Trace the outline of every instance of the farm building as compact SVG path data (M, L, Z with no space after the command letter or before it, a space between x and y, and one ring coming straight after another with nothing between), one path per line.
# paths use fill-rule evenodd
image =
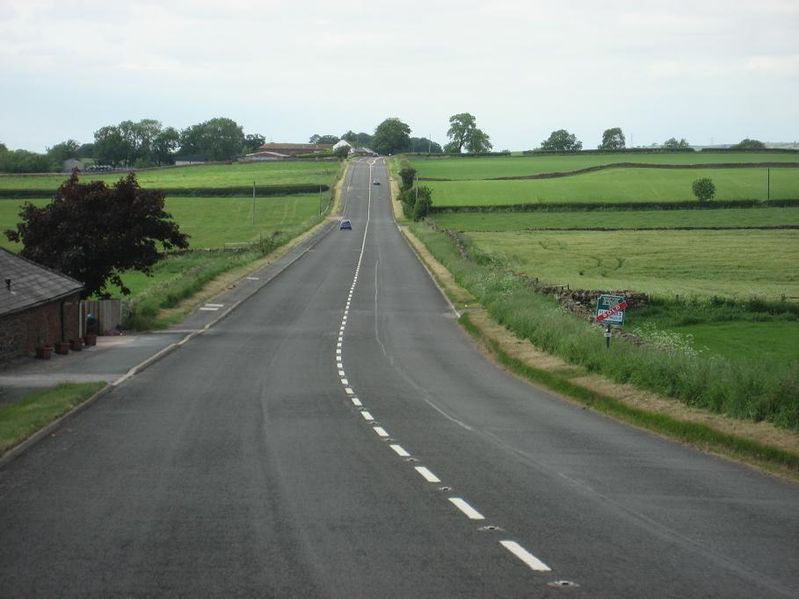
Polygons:
M334 145L330 144L315 144L307 143L303 144L291 143L267 143L258 148L256 154L264 152L268 152L290 156L327 152L331 151Z
M80 294L83 286L80 282L0 248L0 277L2 284L0 291L0 363L25 355L33 355L37 347L51 346L56 342L80 338Z

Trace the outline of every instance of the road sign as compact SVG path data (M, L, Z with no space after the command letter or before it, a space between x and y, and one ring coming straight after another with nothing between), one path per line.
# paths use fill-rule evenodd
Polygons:
M627 306L624 296L604 294L599 296L597 302L596 321L604 324L622 326L624 321L624 312Z

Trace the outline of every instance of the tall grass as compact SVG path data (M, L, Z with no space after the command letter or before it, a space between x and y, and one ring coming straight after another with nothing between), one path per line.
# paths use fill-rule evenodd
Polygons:
M681 351L679 345L664 348L649 344L638 347L618 340L606 348L601 329L566 311L553 298L531 292L515 275L506 271L501 258L486 255L467 245L466 255L460 254L451 239L423 224L415 224L412 230L453 275L456 281L475 295L493 318L521 337L528 339L541 349L620 383L629 383L641 388L674 397L689 405L700 407L731 416L756 421L767 420L785 428L799 431L799 363L787 369L773 369L765 361L755 360L748 363L732 362L721 357Z

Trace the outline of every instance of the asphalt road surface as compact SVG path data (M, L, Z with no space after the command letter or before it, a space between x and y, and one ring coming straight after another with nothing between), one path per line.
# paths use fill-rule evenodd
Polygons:
M358 161L345 183L345 215L353 221L353 231L334 231L217 325L127 381L0 472L0 597L15 597L703 597L799 597L799 487L617 423L525 384L486 361L460 330L451 309L402 238L391 216L385 164L378 159Z

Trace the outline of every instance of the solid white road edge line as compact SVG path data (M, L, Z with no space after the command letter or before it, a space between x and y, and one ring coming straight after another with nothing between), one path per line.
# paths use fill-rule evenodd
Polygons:
M512 553L533 570L543 572L548 572L552 570L549 567L525 549L515 541L504 540L499 543Z
M466 501L461 498L456 497L452 497L448 499L454 505L470 519L475 520L481 520L485 519L483 515L479 512L470 506Z

